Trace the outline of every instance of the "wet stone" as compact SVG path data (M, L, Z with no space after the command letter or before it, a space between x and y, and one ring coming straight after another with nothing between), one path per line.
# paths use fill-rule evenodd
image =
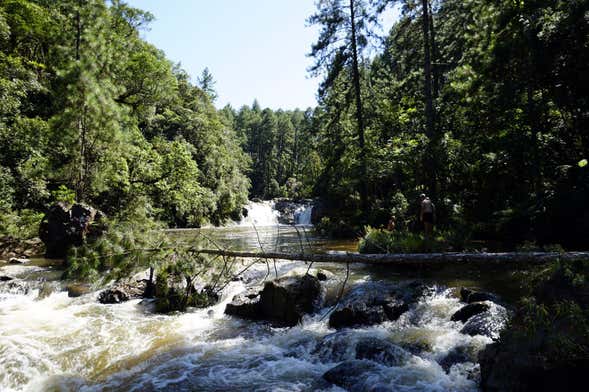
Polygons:
M368 390L363 384L366 379L368 374L376 372L379 370L379 366L374 362L362 360L352 360L348 361L345 361L323 374L323 378L327 381L342 388L355 391Z
M30 263L31 260L27 258L21 258L13 257L9 259L9 264L25 264Z
M472 336L479 335L486 336L494 340L498 339L501 332L505 326L507 321L507 313L506 309L498 305L493 305L488 311L475 315L468 320L463 327L460 332Z
M465 322L472 317L478 314L488 311L491 307L487 304L483 303L472 303L463 307L456 312L451 316L451 321L458 321Z
M356 353L356 359L366 359L371 360L383 365L390 366L401 366L410 359L411 355L403 349L386 340L375 338L362 338L356 345L355 351Z

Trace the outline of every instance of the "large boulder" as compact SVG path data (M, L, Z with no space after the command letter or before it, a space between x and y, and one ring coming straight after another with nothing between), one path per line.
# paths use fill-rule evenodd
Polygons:
M266 283L258 296L251 293L247 296L236 296L231 303L226 306L225 313L249 319L270 321L274 326L293 326L300 322L304 314L313 312L317 306L321 293L321 286L318 279L311 275L307 274L301 277L286 277Z
M371 337L367 337L359 340L356 345L355 351L356 355L356 359L365 359L373 361L386 366L401 366L411 358L411 354L400 347L386 340Z
M148 290L149 282L148 280L140 280L136 281L126 280L118 283L107 289L106 289L99 293L98 298L98 302L105 304L114 304L124 302L133 299L144 298L147 290Z
M427 287L419 283L414 282L402 287L389 287L385 284L375 283L366 284L355 287L347 293L336 308L331 314L329 320L329 327L338 329L348 327L372 325L381 323L385 321L392 321L396 320L404 313L408 310L410 305L416 302L423 294Z
M69 247L82 245L88 237L95 237L101 234L104 230L103 219L104 215L99 211L87 205L78 203L70 207L68 204L60 202L51 206L40 224L39 232L39 236L45 245L46 251L45 256L48 258L61 258L65 257Z
M462 287L460 291L460 296L462 301L470 304L471 303L487 301L497 302L497 297L493 294L485 292L480 292L476 291L463 287Z
M250 289L243 293L236 295L231 302L226 305L225 312L226 314L252 320L259 320L262 316L259 305L260 297L260 289Z
M505 327L508 319L508 313L505 308L497 304L489 303L489 309L483 312L470 317L466 322L460 332L472 336L479 335L486 336L494 340L498 339L501 332Z
M484 312L490 309L490 305L483 303L476 302L478 303L472 303L465 306L460 309L451 316L451 321L458 321L465 322L472 317L476 315Z
M380 368L377 364L371 361L361 360L348 360L350 361L345 361L323 374L322 378L333 384L350 391L366 391L371 389L365 384L369 374L377 372Z

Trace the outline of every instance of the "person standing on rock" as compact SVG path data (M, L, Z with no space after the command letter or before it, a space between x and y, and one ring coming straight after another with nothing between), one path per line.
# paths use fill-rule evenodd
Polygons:
M420 221L424 224L425 234L426 239L430 238L433 232L433 226L435 222L435 206L431 200L424 194L420 194Z

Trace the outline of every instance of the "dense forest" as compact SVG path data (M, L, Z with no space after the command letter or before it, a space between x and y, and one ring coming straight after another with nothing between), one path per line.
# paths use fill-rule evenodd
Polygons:
M333 390L333 384L354 391L396 390L525 391L573 389L585 382L589 361L589 92L589 0L318 0L306 24L317 27L318 35L308 48L309 76L319 78L316 107L272 109L261 106L252 90L252 105L220 107L213 73L206 67L200 75L192 75L143 38L155 16L118 0L0 0L0 363L0 385L11 390L164 390ZM246 220L231 225L259 207L272 218L260 229ZM314 231L294 218L297 212L312 220ZM280 203L291 216L279 226ZM390 29L380 25L391 14L396 15ZM423 220L425 195L430 222ZM197 2L203 9L215 2ZM247 5L257 13L257 1Z
M0 5L0 101L0 142L1 232L19 237L33 234L43 212L53 201L85 201L113 217L140 214L179 228L238 219L247 198L320 198L325 225L344 226L357 236L365 225L380 226L394 213L402 226L412 228L418 194L425 193L436 203L439 227L465 230L473 237L513 244L529 241L581 248L589 220L589 169L587 165L589 106L587 1L441 0L321 1L307 23L320 27L320 36L310 49L312 75L321 76L317 108L290 110L263 109L255 100L251 107L215 109L214 78L207 69L193 84L188 74L139 36L154 16L118 1L86 1L1 0ZM378 16L392 7L400 9L400 16L390 31L379 34Z

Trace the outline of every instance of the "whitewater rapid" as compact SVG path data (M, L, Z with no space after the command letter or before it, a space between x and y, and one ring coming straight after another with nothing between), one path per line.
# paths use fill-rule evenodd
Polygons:
M122 304L103 305L96 302L97 292L70 299L65 292L57 292L38 300L39 289L34 289L25 294L1 292L0 300L0 390L5 391L245 391L307 391L316 390L339 391L343 389L321 383L321 375L352 354L355 342L362 337L374 337L388 340L402 347L421 347L401 366L381 366L366 379L367 386L382 385L397 391L477 391L479 365L472 362L455 364L447 372L439 363L453 348L464 347L478 351L492 340L480 335L473 337L460 333L461 323L450 321L450 316L462 306L451 289L438 285L398 320L374 326L348 330L344 340L344 358L340 347L322 346L326 336L337 332L328 327L326 313L330 308L326 306L316 314L306 316L301 324L292 328L272 328L265 323L247 321L223 315L224 307L235 295L260 282L266 271L266 265L257 265L244 276L244 281L233 282L226 287L219 304L206 309L192 310L184 314L158 315L151 313L149 301L133 300ZM352 270L351 286L371 284L374 277L361 268ZM306 268L299 263L278 261L279 275L304 273ZM337 267L333 267L334 277L328 281L328 290L337 291L343 277Z

